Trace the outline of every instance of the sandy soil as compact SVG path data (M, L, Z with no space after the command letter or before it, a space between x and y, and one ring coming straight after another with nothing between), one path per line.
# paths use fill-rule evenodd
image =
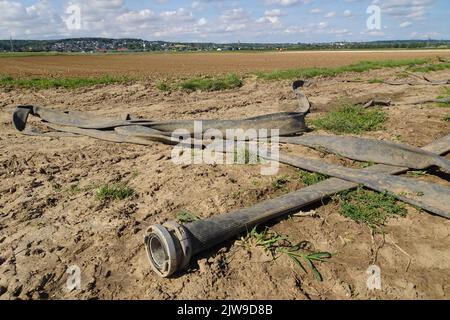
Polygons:
M184 167L174 165L170 160L171 147L157 144L147 147L98 141L88 138L46 138L22 136L13 130L10 123L11 113L16 105L26 103L42 105L62 110L68 108L103 115L117 115L128 113L155 119L230 118L249 117L291 108L295 99L288 82L261 82L248 77L243 88L219 93L185 92L162 93L150 82L81 89L74 91L57 90L33 91L0 89L0 235L0 299L92 298L111 299L365 299L369 298L450 299L450 221L408 207L408 217L389 220L384 241L380 235L372 236L369 228L339 215L336 202L331 201L305 210L316 210L316 215L309 217L295 217L273 222L272 229L287 236L294 242L309 240L317 250L333 252L335 256L327 263L318 265L325 281L318 283L311 274L305 274L284 257L272 262L259 248L247 248L239 241L230 241L196 258L187 272L171 279L159 279L149 268L142 240L145 227L174 218L179 210L186 209L204 218L251 205L262 200L276 197L285 192L272 188L273 177L261 177L259 166L223 166L195 165ZM356 75L346 75L331 79L318 79L305 91L315 105L313 118L334 108L344 99L356 103L375 97L389 97L401 105L385 108L389 118L386 128L366 136L401 141L420 147L450 133L448 123L442 121L449 109L432 105L414 106L408 103L423 98L435 97L443 92L440 86L390 86L381 84L347 83L343 81L360 77L364 79L380 78L393 79L399 70L384 70ZM113 181L126 181L138 192L135 197L123 201L103 203L95 199L95 187ZM382 272L382 291L369 291L366 286L368 266L378 264ZM82 290L70 292L66 290L67 268L73 265L81 267ZM429 175L424 178L450 186L448 177ZM319 158L320 153L293 146L292 151ZM279 175L293 176L296 170L283 165ZM348 165L353 163L328 155L326 161ZM449 78L448 71L429 75L436 79ZM299 182L291 182L287 192L304 187ZM84 191L70 192L70 186L77 186Z
M194 53L183 54L179 53L169 54L135 54L51 56L0 58L0 74L8 74L14 76L49 76L64 77L114 75L118 76L167 77L233 72L243 73L257 71L266 71L308 67L330 67L356 63L360 61L369 60L411 59L440 56L450 58L450 50L410 51L342 51L282 52L244 53Z

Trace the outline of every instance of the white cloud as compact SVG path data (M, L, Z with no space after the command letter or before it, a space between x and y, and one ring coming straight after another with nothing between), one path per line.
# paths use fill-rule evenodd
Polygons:
M272 25L273 26L281 26L281 24L280 17L284 15L284 13L279 9L274 9L272 10L266 10L264 16L256 20L256 22L261 23L268 23Z
M220 17L221 20L225 22L241 21L245 21L249 19L249 13L245 10L242 8L235 8L224 11Z
M265 12L265 16L276 16L278 17L284 15L284 13L279 9L274 9L272 10L266 10Z
M194 18L193 13L183 8L178 8L178 9L170 11L164 11L160 13L160 16L165 19L176 20L185 20L192 21Z
M343 12L344 17L345 17L349 18L354 17L353 13L349 10L348 9Z
M152 11L148 9L143 9L145 10L137 11L130 11L121 15L117 17L117 21L120 23L125 24L133 24L146 22L154 19L156 14Z
M290 6L298 4L302 1L299 0L267 0L266 3L268 4L272 4L284 6Z
M328 32L328 34L339 35L343 35L348 34L349 30L344 28L342 29L330 29Z
M320 29L324 29L328 27L328 23L326 22L320 22L317 24L315 25Z
M199 26L203 26L207 24L208 22L206 18L204 17L200 18L197 22L198 27Z
M412 24L411 22L407 21L404 22L399 25L401 28L405 28L411 26Z
M201 8L201 3L198 1L193 1L191 4L191 8L193 9L197 9Z
M39 0L34 4L27 7L18 2L0 0L0 35L3 35L3 38L7 38L11 35L15 37L31 38L42 37L47 38L47 35L55 32L58 33L62 33L65 27L65 24L61 17L55 12L47 0Z

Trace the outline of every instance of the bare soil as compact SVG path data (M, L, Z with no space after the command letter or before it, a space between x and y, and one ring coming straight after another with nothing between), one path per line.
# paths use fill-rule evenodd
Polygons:
M156 143L149 147L110 143L87 138L48 138L23 136L14 131L10 122L12 112L17 104L37 104L61 110L68 109L109 116L127 113L153 119L203 119L248 117L295 108L295 99L288 82L263 82L249 76L242 88L223 92L159 92L155 80L126 85L101 86L70 91L59 89L39 91L0 88L0 299L79 299L365 299L376 298L399 299L450 299L450 221L407 206L408 214L405 218L390 219L385 228L386 236L372 234L368 227L341 216L334 200L304 210L315 210L315 216L282 219L272 224L273 230L290 238L293 242L310 241L317 250L335 253L329 262L317 265L325 280L319 283L311 274L306 274L285 257L273 261L259 248L246 248L241 241L230 241L195 258L188 271L172 279L160 279L150 270L143 245L143 233L148 226L174 218L179 211L185 209L205 218L247 206L303 187L300 181L293 180L297 170L283 165L278 176L292 177L286 190L277 190L271 185L275 177L261 177L259 166L236 166L207 165L177 166L170 161L171 147ZM380 70L356 75L349 74L333 78L316 79L305 91L315 106L311 117L317 117L339 105L343 101L360 102L370 98L391 97L398 105L384 108L389 117L385 129L365 134L369 137L405 142L420 147L450 133L449 126L443 119L449 112L448 108L433 105L413 106L412 101L439 96L444 88L440 86L399 86L345 82L359 77L366 80L374 78L394 79L400 70ZM96 186L123 180L137 191L136 197L121 201L101 202L95 198ZM70 292L66 289L67 268L73 265L81 267L82 290ZM381 266L382 290L370 292L366 285L368 267L374 264ZM50 65L52 58L32 58L28 68L21 66L26 73L38 72L37 59ZM313 157L322 157L320 153L299 147L289 147L291 151ZM422 178L450 186L448 176L441 174ZM327 154L325 161L353 166L353 162ZM67 60L72 70L72 59L80 64L81 73L88 69L82 58L74 57ZM448 71L429 74L432 79L450 78ZM1 64L1 72L15 68ZM283 66L292 66L297 62L292 61ZM129 70L126 65L117 70Z
M450 58L450 50L431 50L417 51L399 50L397 51L344 51L280 52L242 53L175 53L171 54L151 53L146 54L78 55L52 56L16 57L0 58L0 74L25 77L29 76L78 77L92 77L102 75L128 76L148 78L188 76L221 73L244 73L258 71L267 71L313 67L333 67L355 63L366 60L412 59L428 57L433 58L437 56Z

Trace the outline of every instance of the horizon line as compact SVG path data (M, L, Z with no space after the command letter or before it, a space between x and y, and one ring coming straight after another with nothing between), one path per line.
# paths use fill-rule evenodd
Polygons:
M348 41L344 40L340 41L316 42L243 42L239 41L235 42L214 42L208 41L202 42L190 41L179 41L157 40L147 40L139 38L120 38L98 37L92 36L90 37L70 37L66 38L44 39L15 39L11 38L7 39L0 39L0 41L59 41L81 39L92 39L115 40L133 40L145 42L162 42L169 43L202 44L219 44L223 45L228 44L268 44L266 45L275 44L285 45L308 44L320 44L343 43L365 43L388 42L425 42L429 41L434 42L450 42L450 39L406 39L384 40L356 41Z

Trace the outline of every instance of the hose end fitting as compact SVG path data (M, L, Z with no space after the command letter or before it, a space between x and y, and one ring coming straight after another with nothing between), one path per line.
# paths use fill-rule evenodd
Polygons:
M144 241L150 265L155 272L160 276L166 278L171 276L176 272L185 268L189 264L192 253L192 246L186 228L174 221L170 221L163 225L155 225L150 227L147 231L144 237Z

